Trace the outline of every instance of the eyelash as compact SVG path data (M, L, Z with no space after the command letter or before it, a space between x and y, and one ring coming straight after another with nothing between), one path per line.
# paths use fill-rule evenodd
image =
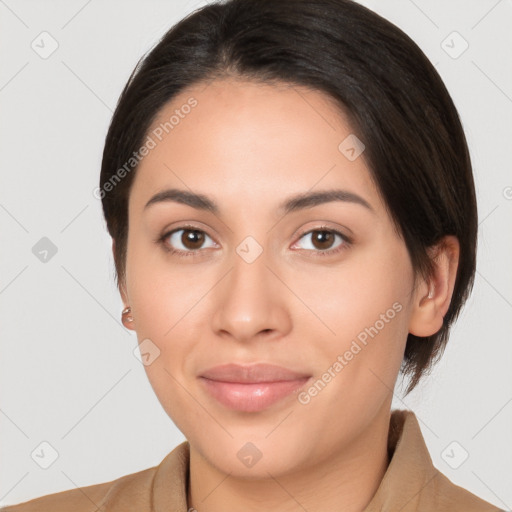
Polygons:
M343 241L343 243L335 249L321 250L312 251L317 256L322 257L335 255L347 249L352 245L353 241L351 238L336 230L327 226L321 226L302 232L299 237L299 240L306 235L316 232L327 232L339 236ZM167 232L157 239L155 242L161 245L167 253L181 257L194 257L199 256L200 249L196 250L183 251L169 247L166 241L168 237L178 231L196 231L208 235L202 230L195 227L196 226L185 225ZM311 249L306 251L311 252Z

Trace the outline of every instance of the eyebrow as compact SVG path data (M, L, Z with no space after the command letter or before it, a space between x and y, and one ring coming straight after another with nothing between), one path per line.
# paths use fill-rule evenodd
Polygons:
M376 212L369 203L362 197L352 192L340 189L327 190L314 192L308 192L296 195L289 198L279 205L278 212L285 215L289 213L312 207L326 203L335 201L346 202L360 205L374 213ZM184 190L178 189L168 189L157 193L146 203L144 210L157 203L174 202L186 205L199 210L209 211L218 216L220 212L220 206L212 199L205 195Z

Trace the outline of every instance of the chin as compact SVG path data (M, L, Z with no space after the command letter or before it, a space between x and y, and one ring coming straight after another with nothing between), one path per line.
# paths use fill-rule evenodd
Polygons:
M208 463L224 474L229 474L233 477L245 479L269 479L269 474L275 477L295 471L309 460L309 450L298 440L288 437L288 441L285 445L282 441L269 439L267 430L259 436L254 433L254 428L250 436L235 433L232 428L228 430L235 437L231 438L224 432L220 434L222 438L201 438L197 444L193 439L189 441ZM301 445L300 451L296 448Z

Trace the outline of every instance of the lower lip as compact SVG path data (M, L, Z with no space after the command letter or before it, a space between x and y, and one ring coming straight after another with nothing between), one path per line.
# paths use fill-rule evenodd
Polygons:
M204 377L200 377L208 392L222 404L232 409L245 412L258 412L281 400L299 389L309 380L309 377L291 381L264 382L256 383L239 383L216 381Z

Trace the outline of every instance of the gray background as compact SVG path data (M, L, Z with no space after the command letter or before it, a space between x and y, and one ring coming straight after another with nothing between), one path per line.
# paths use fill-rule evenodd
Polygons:
M122 304L115 287L111 244L93 188L97 186L104 139L115 103L137 60L172 24L204 2L186 1L56 1L0 0L1 67L0 72L1 129L0 246L0 321L1 343L0 372L0 423L1 433L0 504L10 504L58 491L103 482L156 465L184 438L163 411L133 350L137 347L136 334L124 328L119 320ZM438 69L455 101L465 128L473 159L480 214L478 267L473 295L454 329L445 355L431 376L406 398L397 386L394 406L415 410L435 465L453 481L504 509L512 507L512 375L512 314L511 230L512 198L511 147L512 71L510 64L512 5L508 0L414 0L362 1L401 28L415 40ZM47 237L58 251L45 262L35 255L49 244L41 238ZM46 469L39 467L52 461L47 441L58 453L58 458ZM41 52L51 50L52 39L59 43L55 52L43 59Z

